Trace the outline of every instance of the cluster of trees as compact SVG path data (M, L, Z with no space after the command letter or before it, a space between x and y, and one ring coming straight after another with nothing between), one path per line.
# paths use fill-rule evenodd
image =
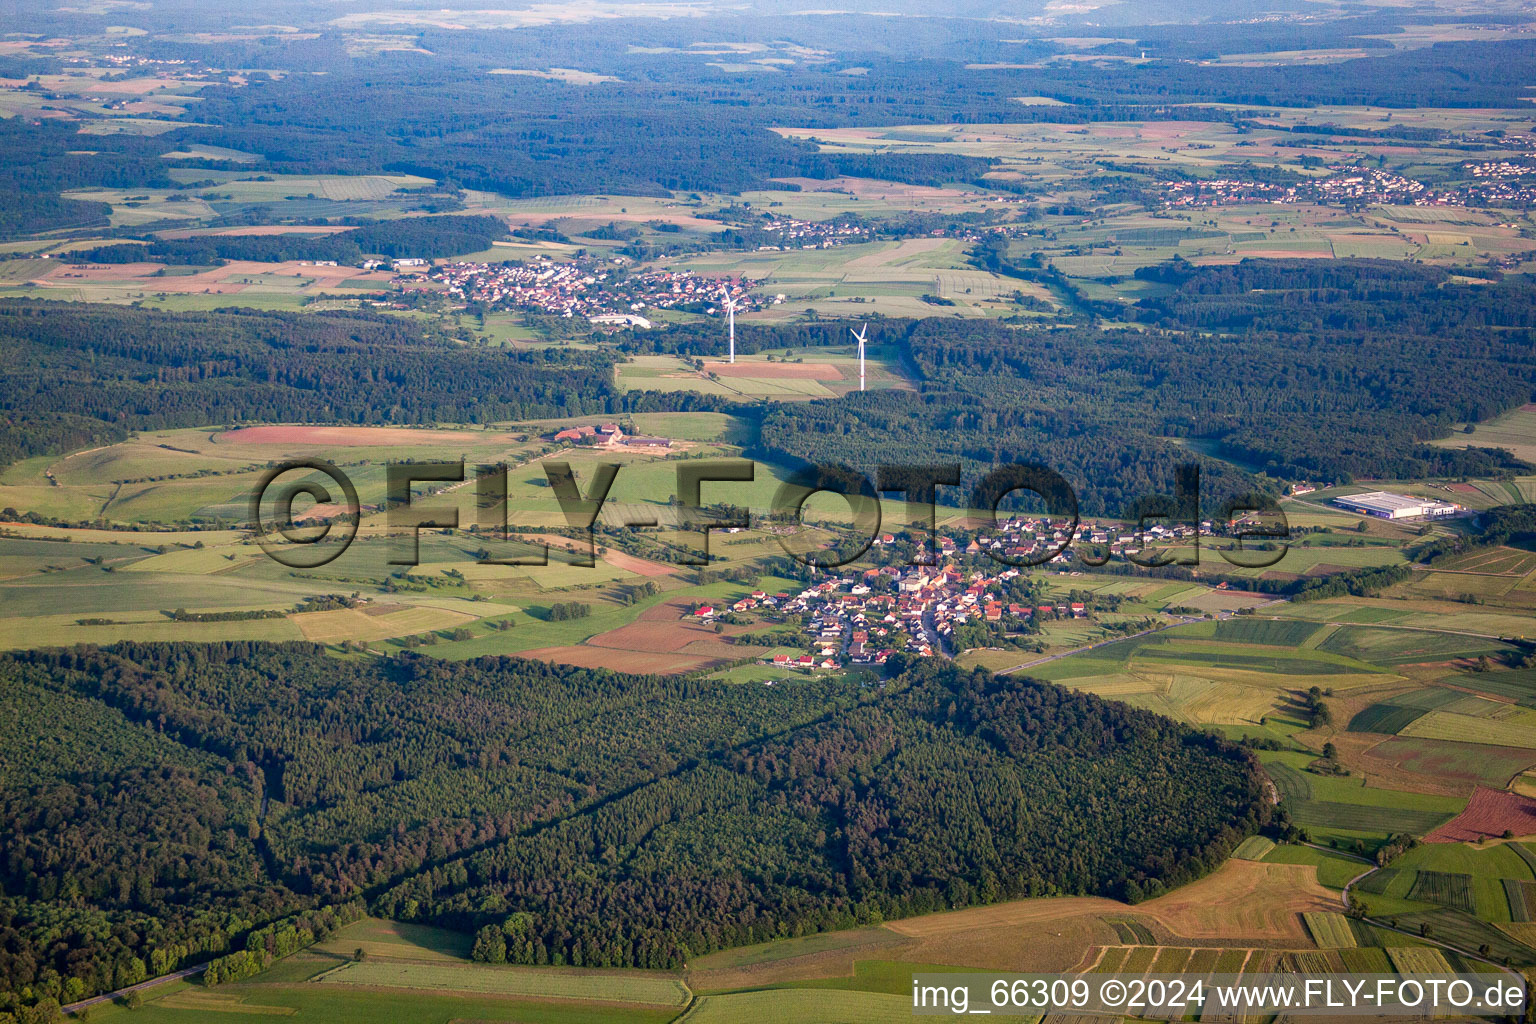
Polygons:
M962 60L897 60L861 54L862 75L841 74L844 65L782 68L775 76L730 74L687 60L615 59L612 54L592 55L573 67L611 66L623 80L574 89L560 82L483 73L504 61L504 51L476 49L486 43L432 32L431 57L400 54L387 64L328 59L306 45L307 71L322 63L330 72L205 89L196 117L205 127L181 129L175 138L265 154L268 169L300 172L408 172L514 195L600 192L645 193L663 189L741 191L784 176L830 177L845 168L869 175L930 183L947 179L948 168L916 165L909 156L883 154L835 159L766 129L775 123L827 127L950 122L1060 121L1184 116L1170 104L1365 104L1395 106L1520 106L1533 58L1520 43L1450 44L1319 67L1239 68L1170 61L1148 64L1055 62L1025 70L1003 66L968 68ZM1058 98L1065 107L1021 107L1008 98L1025 92ZM999 64L1053 47L1026 43L997 58ZM413 113L425 103L437 112L433 131L423 131Z
M211 612L190 612L183 608L179 608L172 610L162 610L162 614L176 622L227 622L282 618L290 613L281 609L258 609Z
M41 412L32 409L14 407L0 399L0 465L6 465L34 455L95 447L121 440L127 435L121 427L94 417L61 411Z
M339 928L361 919L366 913L365 904L359 899L338 905L300 913L252 931L246 937L243 949L216 959L208 964L202 976L205 985L211 986L243 980L261 973L275 961L323 940Z
M241 933L307 902L280 884L269 881L256 841L257 782L245 764L209 757L164 737L152 725L131 725L122 713L60 684L66 667L7 660L0 669L8 710L0 732L0 892L0 1013L20 998L71 1001L223 954Z
M1311 727L1316 728L1329 725L1333 720L1332 711L1323 698L1332 694L1332 690L1325 691L1320 687L1314 685L1308 689L1302 699L1302 709ZM1332 755L1327 752L1327 748L1331 748L1333 744L1326 744L1324 758L1332 761Z
M174 265L213 265L227 260L269 262L298 261L332 261L355 264L367 254L396 258L410 257L434 258L481 251L508 235L507 224L493 216L442 215L393 219L329 234L295 232L271 235L204 235L181 239L152 239L146 244L126 242L100 246L73 254L79 260L101 263L159 262Z
M890 390L848 396L845 401L773 406L763 413L759 452L775 460L850 464L862 467L909 464L917 451L930 463L961 463L965 482L973 483L997 464L1034 463L1056 470L1074 487L1083 515L1122 515L1143 498L1172 493L1176 467L1195 461L1204 462L1203 490L1215 499L1249 489L1247 477L1225 464L1202 459L1170 442L1121 422L1113 408L1105 408L1096 420L1086 408L1065 400L1051 408L1025 390L1027 382L1002 376L977 381L993 394L982 396L975 390L930 388L919 394ZM1018 338L1019 343L1050 344L1036 336Z
M1409 579L1414 574L1405 564L1374 567L1311 578L1303 578L1291 583L1289 595L1293 601L1321 600L1342 596L1373 596L1381 590Z
M359 891L379 891L375 911L475 930L494 923L509 961L665 965L719 946L1027 894L1093 892L1121 895L1179 883L1215 865L1268 814L1254 767L1238 748L1150 714L1054 687L927 663L904 665L879 694L813 680L787 690L569 668L507 657L451 664L408 654L381 660L336 661L309 644L125 644L0 655L0 680L23 711L0 727L0 851L0 991L76 996L112 987L116 981L222 954L215 978L231 981L321 934ZM285 804L284 814L261 820L267 800Z
M826 155L826 167L810 167L808 177L826 178L837 176L874 178L935 187L957 182L978 181L997 161L991 158L970 157L956 154L918 153L875 154L869 153L835 153Z

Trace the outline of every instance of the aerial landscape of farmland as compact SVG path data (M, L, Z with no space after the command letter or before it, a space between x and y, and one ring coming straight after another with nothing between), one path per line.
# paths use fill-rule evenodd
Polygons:
M424 6L403 0L332 5L10 0L0 44L0 945L0 1024L77 1020L596 1024L864 1023L934 1012L1027 1015L1035 1024L1332 1019L1325 1006L1011 1004L1023 974L1083 982L1452 978L1526 994L1536 975L1536 15L1515 2L1360 2L852 4L836 11L701 2ZM1529 1021L1518 1000L1470 1015Z

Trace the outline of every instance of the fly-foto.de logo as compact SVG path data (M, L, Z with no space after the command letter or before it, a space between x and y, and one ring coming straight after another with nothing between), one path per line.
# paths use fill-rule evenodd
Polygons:
M827 570L857 561L884 535L883 495L904 502L917 542L909 564L936 564L948 545L939 526L940 488L962 488L966 506L958 519L973 536L967 550L1019 568L1073 560L1094 568L1118 555L1139 566L1199 565L1202 536L1225 538L1215 550L1228 564L1245 568L1268 568L1285 556L1290 527L1274 496L1261 492L1227 497L1213 516L1202 519L1199 466L1176 467L1172 494L1139 498L1116 525L1083 521L1076 492L1063 476L1049 467L1027 463L1001 464L977 479L965 481L959 464L886 465L871 475L843 465L806 465L780 478L750 459L687 460L676 465L674 492L645 501L610 501L624 466L615 462L592 463L582 480L567 461L539 463L548 504L580 543L569 565L595 567L599 530L667 530L676 533L676 564L708 566L711 531L765 529L796 562ZM267 555L292 568L316 568L335 560L356 540L364 519L377 520L391 542L388 565L419 565L421 531L469 529L481 538L506 538L524 529L509 523L509 468L504 465L467 466L463 461L392 463L385 467L385 497L378 506L365 507L349 474L323 460L296 460L269 468L251 494L248 523ZM481 564L521 566L549 565L549 544L541 541L516 554L479 553ZM835 495L847 509L833 524L808 522L806 503L819 494ZM740 499L758 481L778 481L767 508L753 509ZM468 516L453 498L459 491L473 499ZM666 527L656 512L669 509ZM424 483L433 493L416 493Z

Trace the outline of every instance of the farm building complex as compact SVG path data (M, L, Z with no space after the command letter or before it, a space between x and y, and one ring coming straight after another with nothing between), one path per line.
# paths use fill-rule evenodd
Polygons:
M1375 491L1333 498L1334 504L1350 511L1386 519L1405 519L1450 516L1462 511L1462 507L1452 503L1380 491Z

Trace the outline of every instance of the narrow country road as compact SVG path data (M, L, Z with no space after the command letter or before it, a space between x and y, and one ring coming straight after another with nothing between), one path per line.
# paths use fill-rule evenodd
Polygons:
M144 990L174 981L183 979L201 974L207 967L206 963L181 970L128 987L63 1006L61 1009L64 1014L74 1014L81 1010L111 1002L126 995L131 992Z

